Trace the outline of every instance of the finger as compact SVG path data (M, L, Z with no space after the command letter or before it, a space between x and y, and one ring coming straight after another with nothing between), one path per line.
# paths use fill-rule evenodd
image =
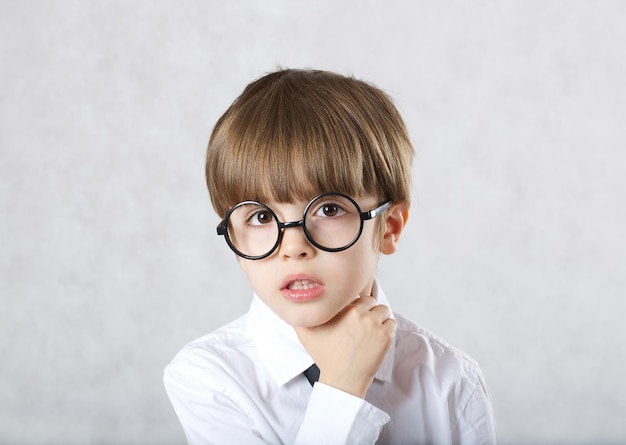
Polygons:
M391 315L391 311L390 310L387 306L383 305L378 305L369 310L376 318L379 322L383 323L385 320L390 319Z
M395 319L389 318L382 322L382 325L390 334L395 335L395 333L397 326Z
M363 309L368 311L375 307L377 302L376 299L370 296L361 296L354 301L354 304L363 308Z

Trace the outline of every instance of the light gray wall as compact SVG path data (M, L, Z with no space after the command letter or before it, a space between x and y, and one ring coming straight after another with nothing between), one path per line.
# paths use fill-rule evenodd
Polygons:
M482 364L493 397L501 443L542 443L626 442L625 254L626 198L626 3L617 1L297 1L293 0L69 1L1 0L0 23L0 442L181 443L184 438L161 385L162 369L183 344L231 320L247 309L250 291L231 254L215 233L216 224L203 183L203 155L212 124L248 82L277 66L325 68L371 80L393 95L406 120L417 148L412 215L398 254L381 260L380 279L395 309L471 354Z

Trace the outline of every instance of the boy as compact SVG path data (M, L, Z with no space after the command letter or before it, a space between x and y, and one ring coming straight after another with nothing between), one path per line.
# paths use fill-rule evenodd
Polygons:
M390 310L388 301L374 277L379 255L394 253L408 216L412 149L404 123L390 100L382 91L364 82L323 71L283 70L265 76L250 84L218 121L209 142L206 163L207 184L215 211L223 218L217 230L233 250L255 293L248 313L232 323L185 346L165 370L164 384L189 442L241 444L272 443L297 444L414 443L495 443L495 436L490 401L479 367L473 360Z

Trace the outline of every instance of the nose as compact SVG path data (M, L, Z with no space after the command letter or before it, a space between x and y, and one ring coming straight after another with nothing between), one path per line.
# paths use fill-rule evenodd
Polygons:
M314 254L315 250L314 246L310 243L305 234L303 228L300 224L293 224L287 223L282 229L282 237L279 249L280 256L284 258L306 258L311 256Z

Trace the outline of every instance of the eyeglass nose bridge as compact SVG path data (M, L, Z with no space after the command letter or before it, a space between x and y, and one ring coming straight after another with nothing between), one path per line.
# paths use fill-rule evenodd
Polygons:
M279 230L278 238L276 247L282 243L283 233L284 235L284 229L302 227L307 240L311 241L308 233L306 229L304 218L298 221L284 222L277 221Z
M282 234L283 229L291 228L296 227L303 227L305 226L304 219L302 219L298 221L286 222L279 222L278 225L281 232Z
M277 221L278 223L279 233L276 245L270 254L277 248L281 245L284 233L284 229L302 227L305 236L308 241L317 247L317 243L313 240L311 238L306 228L305 221L304 217L300 221L283 222Z

